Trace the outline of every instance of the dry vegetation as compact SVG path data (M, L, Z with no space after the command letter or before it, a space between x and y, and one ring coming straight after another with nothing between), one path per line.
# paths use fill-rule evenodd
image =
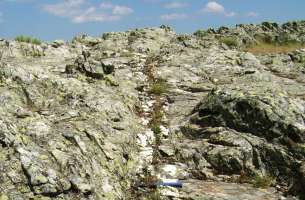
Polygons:
M238 40L237 42L236 38L232 37L222 37L224 38L220 38L219 41L221 43L223 43L227 45L228 47L233 48L238 46Z
M265 189L271 186L273 182L274 181L272 177L268 176L258 176L258 175L254 177L254 180L253 185L258 188L261 188Z
M278 53L288 53L296 50L299 49L305 48L305 43L300 42L300 41L288 39L280 40L280 41L272 39L270 36L262 35L258 35L254 37L256 38L257 43L244 48L245 51L255 54L259 54Z
M245 48L244 51L246 51L255 54L259 54L278 53L288 53L296 50L299 49L305 48L305 44L296 43L286 44L274 44L261 42L259 43Z

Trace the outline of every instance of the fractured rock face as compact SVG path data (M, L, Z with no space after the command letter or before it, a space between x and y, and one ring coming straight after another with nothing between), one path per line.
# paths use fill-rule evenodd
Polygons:
M262 40L268 42L282 43L289 42L301 42L301 43L305 41L303 34L305 27L305 21L292 21L281 25L277 23L271 22L264 22L260 24L256 25L252 24L242 24L238 25L234 28L221 27L217 30L210 33L215 34L219 37L231 37L237 40L239 45L241 44L244 45L254 44L260 42Z
M52 195L56 194L61 193L70 189L71 187L70 181L63 177L58 177L63 175L58 173L58 172L50 167L52 166L51 162L51 158L46 155L40 154L36 151L31 152L26 150L22 148L19 148L18 151L20 154L20 159L22 167L28 179L30 185L36 194Z
M167 199L197 199L202 197L210 199L297 199L286 195L291 194L297 196L304 193L305 121L304 49L285 54L255 55L219 43L219 37L238 36L238 45L255 43L258 37L281 40L294 39L303 42L304 22L291 22L281 26L273 23L264 23L260 25L240 25L232 29L223 27L218 30L199 31L194 35L178 35L168 27L139 29L117 33L107 33L95 38L84 35L76 36L72 42L55 41L51 43L31 44L13 41L0 40L0 199L146 199L150 198ZM181 179L184 188L155 188L155 179ZM270 187L264 191L252 186Z
M209 94L199 107L198 112L198 123L205 126L226 126L242 132L248 132L260 137L264 137L268 140L287 137L295 142L304 143L305 141L305 126L304 122L305 118L304 111L304 107L301 102L291 100L288 96L281 92L280 90L276 91L272 88L259 88L260 86L251 89L251 86L240 90L229 90L217 91Z

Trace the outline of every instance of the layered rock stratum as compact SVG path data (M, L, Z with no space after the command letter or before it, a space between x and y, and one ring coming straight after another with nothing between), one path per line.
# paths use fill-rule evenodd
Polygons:
M257 44L261 39L279 43L292 42L305 43L305 21L297 21L281 25L266 22L259 25L239 25L234 28L221 27L217 30L200 31L193 35L179 35L168 27L138 29L125 32L107 33L95 38L84 35L77 36L71 42L57 41L51 43L33 44L0 39L0 200L55 199L125 199L250 200L304 199L305 173L305 49L299 48L287 53L253 54L245 51L244 46ZM155 187L155 182L164 179L179 179L183 184L183 188ZM234 46L221 42L224 37L235 38Z

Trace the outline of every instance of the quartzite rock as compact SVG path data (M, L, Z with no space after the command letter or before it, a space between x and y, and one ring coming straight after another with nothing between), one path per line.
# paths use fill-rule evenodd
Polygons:
M167 199L195 199L202 198L222 200L233 199L297 199L297 197L284 197L285 192L302 197L304 184L305 136L305 118L304 49L285 54L255 55L219 43L219 39L229 37L237 38L237 45L242 46L257 43L259 38L278 43L289 41L304 42L305 22L299 21L280 25L270 22L259 25L239 25L233 28L222 27L218 30L197 31L195 35L179 35L168 27L138 29L116 33L106 33L96 38L85 35L76 36L71 42L57 41L40 45L0 39L0 199L93 199L146 199L152 197ZM150 187L155 177L183 179L184 185L183 189L163 188L155 190L144 187L136 187L141 180L150 181ZM152 94L150 87L159 81L163 82L160 95ZM241 182L249 182L255 185L271 183L271 188L262 190ZM154 128L155 132L151 131L152 118L157 116L162 120Z

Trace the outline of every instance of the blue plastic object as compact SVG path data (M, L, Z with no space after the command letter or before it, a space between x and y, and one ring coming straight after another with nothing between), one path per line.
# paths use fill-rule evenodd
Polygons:
M164 179L162 180L161 180L156 183L157 187L164 186L166 186L178 188L182 188L183 185L181 181L176 179Z

